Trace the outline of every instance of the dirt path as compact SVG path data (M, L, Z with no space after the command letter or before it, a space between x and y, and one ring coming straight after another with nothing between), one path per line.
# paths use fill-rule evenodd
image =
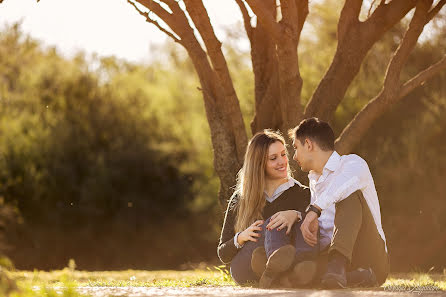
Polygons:
M446 296L446 292L420 290L408 291L396 291L374 290L334 290L330 291L326 290L291 290L266 290L254 288L226 287L190 287L186 288L178 287L164 287L160 288L144 287L80 287L79 292L89 294L93 297L138 297L161 296L213 296L218 297L235 296L246 297L250 296L275 297L299 297L303 296L318 297L379 296Z

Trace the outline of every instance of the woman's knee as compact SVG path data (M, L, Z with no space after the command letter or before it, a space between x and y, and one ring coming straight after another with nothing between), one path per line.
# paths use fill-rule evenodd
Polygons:
M235 263L231 262L230 269L230 273L232 278L237 284L241 285L251 281L256 281L258 280L256 276L252 270L249 261L249 265L246 264L248 263Z

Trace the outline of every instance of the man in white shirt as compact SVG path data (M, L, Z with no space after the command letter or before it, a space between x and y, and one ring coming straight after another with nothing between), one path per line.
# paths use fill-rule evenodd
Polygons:
M316 118L310 118L304 120L290 132L295 150L294 158L304 172L309 172L309 182L311 193L311 202L301 227L302 234L306 242L313 246L318 242L318 232L321 250L328 251L328 265L321 281L326 288L339 288L358 285L365 286L381 285L387 277L389 270L389 263L385 235L382 228L379 203L373 179L367 164L362 158L354 154L340 156L334 149L334 134L328 123L321 121Z

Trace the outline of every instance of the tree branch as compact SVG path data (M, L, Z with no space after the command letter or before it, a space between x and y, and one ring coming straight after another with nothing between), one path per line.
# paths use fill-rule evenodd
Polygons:
M400 74L402 70L408 59L411 52L417 43L418 39L421 34L426 23L425 21L433 0L420 0L417 4L416 9L408 28L399 46L395 52L389 64L388 68L386 72L384 84L384 89L390 89L394 88L399 85Z
M427 23L432 20L446 3L446 0L442 0L438 2L436 6L431 9L428 14L428 19L427 17L426 23Z
M331 120L337 107L343 99L348 87L359 72L362 63L367 53L372 47L383 35L387 31L404 17L415 5L418 0L394 0L386 4L385 1L381 2L370 18L364 22L352 23L348 24L348 20L353 18L353 16L341 16L338 27L338 46L331 65L313 94L305 109L305 117L316 116L325 120ZM349 3L357 4L355 8L349 8L356 13L359 6L357 0L350 0ZM348 11L344 6L343 13Z
M199 47L201 51L202 50L201 46L197 41L192 28L186 16L186 12L181 9L176 1L170 0L164 0L169 7L173 11L171 13L165 9L158 3L152 0L133 0L141 4L153 12L168 25L173 32L181 39L181 44L188 50L193 50Z
M364 30L367 32L372 32L377 30L380 32L385 32L392 27L404 17L416 4L418 0L393 0L386 4L384 0L381 3L370 17L363 24ZM377 35L380 36L380 34Z
M422 85L427 81L446 69L446 54L439 62L420 72L415 76L404 84L395 94L383 91L375 98L368 103L352 120L344 129L343 131L336 141L336 150L342 154L350 153L375 120L377 118L405 97L416 88Z
M298 13L297 4L295 0L281 0L281 5L280 6L282 17L282 21L281 19L280 23L285 25L285 29L284 31L289 33L290 37L294 36L295 33L297 33L298 25Z
M403 98L416 88L422 85L427 81L443 70L446 70L446 54L440 61L432 65L426 69L420 72L415 76L402 85L399 95L400 98Z
M251 25L251 17L250 17L244 1L242 0L235 0L239 7L241 11L244 23L245 30L250 41L252 44L252 31L253 29Z
M147 22L154 24L157 28L173 39L176 42L181 43L181 40L171 32L162 27L158 22L150 18L150 12L152 11L146 12L144 12L137 7L135 3L134 4L131 0L127 0L127 2L131 4L137 11L139 14L145 17Z
M249 5L254 13L255 13L257 17L259 22L263 25L265 29L272 38L277 42L279 41L282 34L282 29L280 25L276 21L274 16L269 12L264 3L263 0L245 0Z
M344 4L343 8L341 12L338 24L338 42L340 42L344 37L353 24L359 23L359 16L363 0L346 0Z
M367 15L367 18L371 16L370 15L372 11L373 7L375 4L376 0L372 0L372 1L369 8Z
M309 13L309 1L307 0L295 0L298 11L298 18L297 23L298 21L298 26L297 31L298 29L298 35L297 39L299 40L300 39L300 35L302 31L304 24Z
M186 13L184 10L183 11L179 5L179 1L177 0L159 0L161 1L166 4L167 4L170 9L171 9L174 15L176 14L180 15L184 15L184 17Z
M439 62L422 72L406 83L401 88L400 75L402 69L406 63L411 52L415 46L420 35L426 23L425 21L428 15L430 7L432 6L432 0L420 0L417 4L416 11L402 40L399 47L395 52L388 66L383 87L379 95L369 102L354 118L346 127L336 142L336 147L343 153L348 153L355 145L372 124L374 120L384 113L389 108L415 88L444 68L446 63L445 57Z
M170 25L174 22L173 15L162 7L161 5L156 2L152 0L134 0L136 1L147 8L151 11L152 11L163 20L167 24L168 24L171 29L175 31L175 29Z

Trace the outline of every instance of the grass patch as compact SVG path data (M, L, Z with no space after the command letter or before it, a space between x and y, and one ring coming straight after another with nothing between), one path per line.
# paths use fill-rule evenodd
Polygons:
M14 297L29 297L42 296L51 297L55 296L72 297L83 296L75 292L75 287L91 287L206 287L237 286L232 280L225 267L215 267L204 270L172 271L174 270L154 271L128 270L122 271L97 271L93 272L79 271L67 268L50 272L42 271L14 271L9 273L17 282L18 286L23 289L22 295L11 295ZM413 292L417 293L441 291L446 291L446 274L434 274L410 273L408 274L391 274L381 288L376 289L392 292ZM62 295L56 295L56 291Z
M64 282L63 280L66 279L78 286L113 287L183 287L206 286L235 286L236 284L222 267L211 268L203 270L173 271L175 270L155 271L127 270L123 271L98 271L92 272L72 270L67 269L48 272L44 271L19 271L11 272L11 277L15 279L17 283L27 286L47 286L58 287L63 286Z
M382 286L385 291L398 292L412 292L416 293L433 292L446 291L446 274L434 274L414 273L410 273L412 274L404 275L398 274L394 275L390 275L386 281Z
M82 294L77 291L77 284L67 279L61 279L59 287L55 287L48 285L42 284L38 286L34 286L29 283L23 282L19 282L16 289L12 290L3 291L0 296L17 297L88 297L89 295Z

